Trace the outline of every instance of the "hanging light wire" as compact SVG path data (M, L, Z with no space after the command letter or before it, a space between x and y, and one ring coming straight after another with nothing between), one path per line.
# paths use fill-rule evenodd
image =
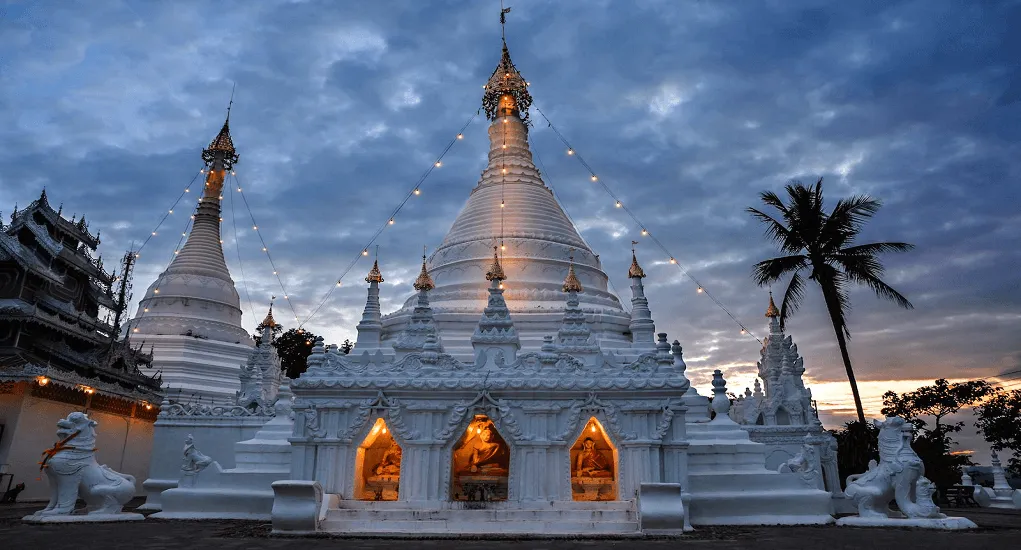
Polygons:
M540 114L569 152L569 156L573 156L589 172L591 181L598 184L615 202L641 229L642 236L649 238L671 261L670 263L676 266L681 274L696 284L700 293L704 294L740 328L743 334L748 334L761 344L762 340L756 336L713 294L693 275L685 268L657 237L650 232L647 227L635 214L610 188L602 178L597 177L596 173L579 152L574 148L540 108L535 107Z

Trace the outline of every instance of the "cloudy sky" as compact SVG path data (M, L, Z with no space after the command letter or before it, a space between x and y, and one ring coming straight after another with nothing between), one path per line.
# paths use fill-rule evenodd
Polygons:
M514 62L531 83L536 105L682 263L759 337L764 336L766 293L749 278L751 264L776 253L744 209L764 190L823 177L829 200L863 191L885 201L862 239L911 241L916 251L886 258L888 280L917 306L909 312L877 299L866 290L852 292L850 351L870 414L878 415L883 390L907 390L936 377L983 378L1021 368L1021 184L1021 2L916 0L871 2L670 0L633 2L513 0L507 34ZM0 3L0 203L5 211L33 200L43 186L66 213L84 214L103 235L102 251L110 262L149 234L202 166L199 153L220 128L233 83L237 83L230 127L240 153L237 174L299 318L304 318L480 104L481 88L500 57L497 1L294 2L70 1ZM380 239L384 310L396 309L409 293L422 245L438 245L486 163L485 121L477 118ZM759 346L649 245L639 245L657 327L683 343L694 383L705 386L712 368L724 368L734 390L750 385ZM625 291L630 242L640 229L597 187L543 121L535 124L531 134L544 174L619 288ZM845 419L851 405L842 366L818 291L789 324L828 424ZM237 192L225 199L224 246L251 329L273 295L282 294ZM362 261L307 327L333 342L352 336L364 300ZM191 194L146 246L136 275L136 299L165 267L187 222ZM284 320L292 312L278 302Z

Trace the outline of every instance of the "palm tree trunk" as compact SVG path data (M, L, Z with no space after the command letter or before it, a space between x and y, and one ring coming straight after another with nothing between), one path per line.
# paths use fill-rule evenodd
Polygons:
M850 384L857 413L858 419L863 425L866 421L862 404L854 374L847 349L845 334L840 321L842 317L836 295L836 290L823 281L819 281L835 333L838 345L845 368L848 380Z

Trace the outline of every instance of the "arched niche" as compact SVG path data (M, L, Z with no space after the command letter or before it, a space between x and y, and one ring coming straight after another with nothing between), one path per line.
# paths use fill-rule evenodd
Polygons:
M355 464L354 497L359 500L383 500L390 501L398 499L402 451L401 447L394 439L383 418L378 418L358 449Z
M787 409L781 406L777 408L775 415L776 423L778 425L791 425L791 416Z
M577 501L604 501L617 499L618 466L618 452L602 425L596 417L591 417L570 450L572 498Z
M453 447L451 461L451 484L450 493L452 500L465 501L495 501L506 500L508 495L508 479L510 468L510 448L491 420L486 415L475 415L464 432Z

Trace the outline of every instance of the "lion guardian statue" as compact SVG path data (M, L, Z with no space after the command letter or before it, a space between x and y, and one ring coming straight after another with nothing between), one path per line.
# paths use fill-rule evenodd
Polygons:
M135 477L116 472L105 465L99 465L95 459L96 427L98 423L81 412L74 412L57 422L58 443L43 453L40 469L46 472L51 488L51 497L46 508L38 512L33 516L49 516L70 515L79 496L87 503L88 515L99 515L122 514L123 506L135 495Z
M933 501L934 486L931 481L924 477L924 467L920 457L912 450L913 426L902 418L889 416L885 421L874 422L880 431L878 439L880 462L870 461L868 472L848 476L845 493L854 501L861 517L882 518L891 517L890 501L895 500L900 511L908 518L945 518Z

